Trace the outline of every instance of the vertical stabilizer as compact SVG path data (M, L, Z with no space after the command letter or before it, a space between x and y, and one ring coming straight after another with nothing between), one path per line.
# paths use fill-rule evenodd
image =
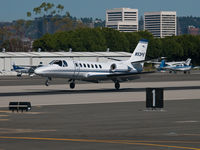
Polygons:
M140 40L132 55L131 54L131 58L127 61L132 62L144 61L145 59L146 54L148 45L148 41L144 39L142 40Z
M191 59L189 57L185 62L186 65L189 66L191 62Z
M164 58L161 62L160 67L160 69L164 68L166 66Z

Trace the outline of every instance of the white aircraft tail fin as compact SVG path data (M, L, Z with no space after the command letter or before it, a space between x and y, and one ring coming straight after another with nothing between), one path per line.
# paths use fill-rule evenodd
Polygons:
M131 62L135 62L144 61L145 59L147 49L148 45L148 41L144 39L142 40L140 40L132 55L131 54L131 58L127 61Z
M186 65L189 66L191 62L191 59L189 57L185 62Z

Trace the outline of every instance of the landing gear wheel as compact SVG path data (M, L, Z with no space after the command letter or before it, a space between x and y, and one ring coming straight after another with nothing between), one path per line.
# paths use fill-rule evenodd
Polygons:
M120 87L120 83L118 82L115 83L115 88L118 90Z
M46 80L45 85L48 86L49 86L49 82L50 81Z
M75 88L75 83L73 82L70 83L70 88L73 89Z

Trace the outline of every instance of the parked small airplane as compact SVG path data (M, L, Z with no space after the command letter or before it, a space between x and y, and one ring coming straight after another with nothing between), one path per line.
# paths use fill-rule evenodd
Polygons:
M49 81L50 79L51 81L52 77L62 78L68 78L70 83L70 88L75 88L75 80L81 80L85 81L98 83L99 81L106 80L112 80L115 84L115 88L118 89L120 88L120 82L129 80L130 77L131 79L131 75L141 74L146 72L142 72L148 44L148 40L140 40L129 60L125 61L112 61L105 63L95 62L79 61L71 60L67 61L63 60L53 60L49 65L41 67L38 68L34 71L36 75L41 75L39 76L47 77L45 84L47 86L49 85Z
M22 65L17 65L13 64L12 67L13 65L13 69L10 70L13 71L17 72L17 76L20 77L23 75L21 74L28 74L29 76L33 76L34 74L34 70L37 68L42 66L42 62L39 62L41 63L37 66Z
M163 60L162 60L160 65L157 69L160 71L167 70L165 71L169 71L169 73L173 73L172 72L176 73L177 71L181 71L185 73L186 75L186 73L190 73L190 71L192 68L191 64L190 66L191 60L189 57L186 61L174 62L165 62L164 58Z

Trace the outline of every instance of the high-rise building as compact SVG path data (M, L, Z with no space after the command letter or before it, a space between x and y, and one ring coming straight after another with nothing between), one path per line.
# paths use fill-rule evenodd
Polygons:
M113 8L115 9L107 10L106 13L106 27L113 28L120 31L125 32L133 32L138 31L138 9L122 8Z
M152 33L155 37L159 37L161 38L169 36L177 35L177 29L176 12L174 11L163 11L159 12L145 12L144 15L144 30L147 30Z

